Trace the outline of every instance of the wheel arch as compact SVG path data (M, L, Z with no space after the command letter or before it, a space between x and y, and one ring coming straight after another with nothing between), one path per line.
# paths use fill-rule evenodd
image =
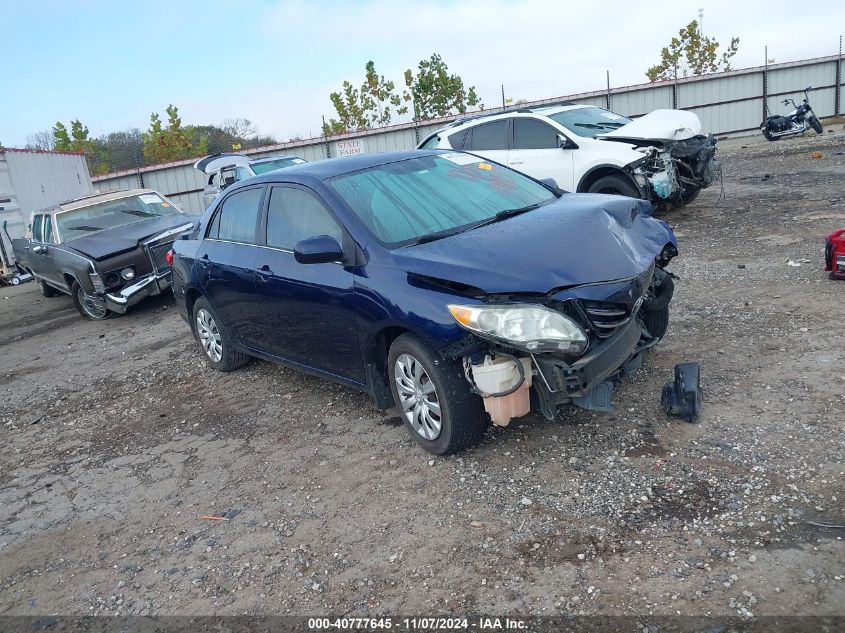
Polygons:
M599 179L606 176L617 175L627 179L638 191L642 192L642 189L625 169L626 168L607 163L594 166L582 176L576 188L576 192L581 193L587 192L590 186Z

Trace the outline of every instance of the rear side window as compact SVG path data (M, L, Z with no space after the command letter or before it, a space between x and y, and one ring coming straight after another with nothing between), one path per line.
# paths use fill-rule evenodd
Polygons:
M42 226L43 238L44 243L54 243L53 234L53 227L51 217L45 215Z
M464 144L466 139L471 129L467 129L462 131L457 132L448 136L449 143L451 148L457 150L469 149L467 146L465 149Z
M503 119L471 128L471 136L467 139L469 148L466 141L463 149L468 149L472 151L495 150L508 150L508 144L507 134L508 124L507 120Z
M514 149L553 149L558 147L557 133L556 130L547 124L535 119L527 118L513 118L514 132Z
M263 189L259 187L237 192L225 199L210 224L206 237L234 242L255 243L257 221Z
M33 240L40 242L43 241L42 228L43 219L44 215L35 215L33 219L32 228L32 234Z
M266 241L268 246L292 251L297 241L323 235L327 235L334 238L342 245L342 232L340 227L323 204L315 195L300 189L288 187L274 187L271 192L268 208Z

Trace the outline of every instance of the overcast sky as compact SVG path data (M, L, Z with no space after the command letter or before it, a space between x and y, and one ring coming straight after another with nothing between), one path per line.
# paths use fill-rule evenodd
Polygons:
M507 97L530 100L604 88L607 69L614 87L645 82L644 70L658 60L660 48L703 8L703 32L725 44L733 36L741 37L734 68L762 65L765 45L776 62L838 54L839 37L845 30L845 2L743 1L654 1L479 0L423 2L384 0L287 2L191 0L150 1L78 0L44 1L0 0L3 37L0 59L0 143L23 147L29 134L78 117L94 135L135 127L147 129L151 111L162 112L170 102L178 106L184 124L221 123L225 118L245 117L281 140L318 135L322 117L334 114L328 95L347 79L359 86L367 60L372 59L378 71L401 85L403 71L437 51L468 85L475 85L485 105L501 104L500 84L504 84Z

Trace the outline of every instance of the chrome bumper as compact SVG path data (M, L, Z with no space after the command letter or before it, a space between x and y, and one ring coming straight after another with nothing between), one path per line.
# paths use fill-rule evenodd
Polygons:
M134 305L147 297L157 295L169 289L172 284L172 271L169 270L163 273L153 274L138 280L115 293L104 294L104 298L108 309L118 313L125 313L130 306Z

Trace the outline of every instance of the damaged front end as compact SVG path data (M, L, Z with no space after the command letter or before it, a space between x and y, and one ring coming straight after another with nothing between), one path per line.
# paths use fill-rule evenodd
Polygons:
M675 206L681 206L695 197L700 190L708 187L721 176L721 165L715 157L716 149L716 138L712 135L699 135L688 139L673 141L664 141L657 144L649 144L641 141L637 142L638 151L644 153L645 157L629 167L631 175L652 202Z
M544 296L530 298L511 295L488 295L481 306L450 306L453 317L472 334L441 351L445 357L462 358L466 377L474 392L481 396L494 424L506 426L512 418L522 416L534 409L553 420L561 406L572 404L588 410L610 411L614 385L639 367L643 352L657 343L665 333L673 287L672 277L662 269L678 252L670 242L646 271L636 277L604 283L594 283L553 291ZM533 311L523 319L532 322L533 332L519 321L519 311ZM491 311L506 313L491 317ZM494 329L505 336L491 334Z

